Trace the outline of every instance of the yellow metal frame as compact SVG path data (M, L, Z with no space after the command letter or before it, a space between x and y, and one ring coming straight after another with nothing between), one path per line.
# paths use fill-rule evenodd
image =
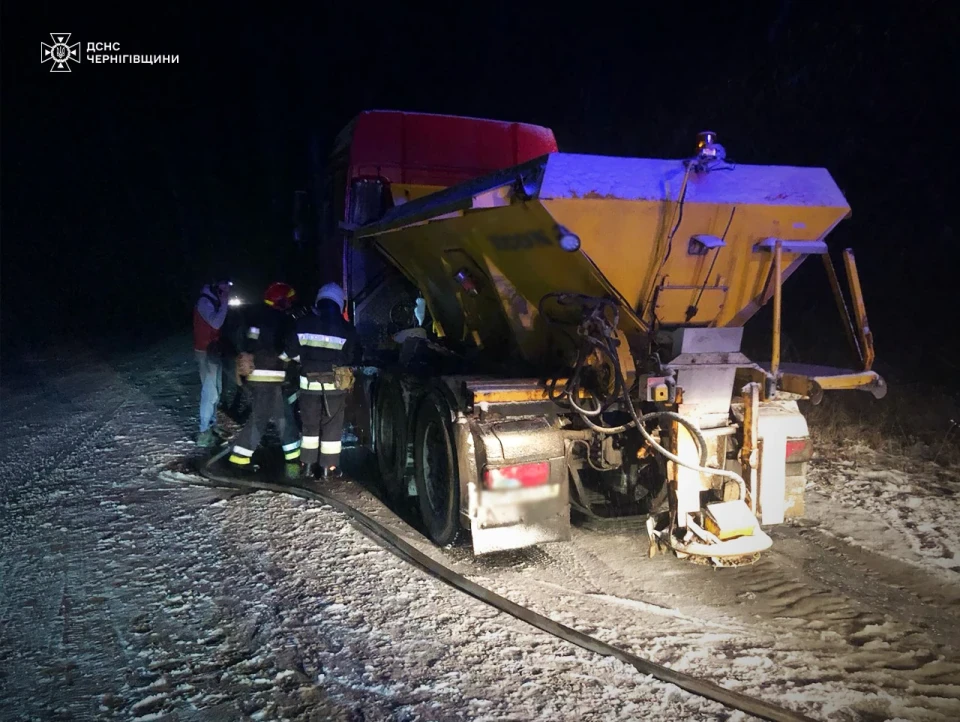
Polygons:
M823 254L825 268L848 338L862 365L861 371L831 375L813 376L791 373L781 373L782 263L782 241L777 239L774 246L772 275L773 283L773 329L770 371L768 375L754 369L744 370L753 383L773 379L778 389L819 402L825 390L868 390L878 399L886 395L886 385L882 378L871 370L875 355L872 333L869 326L858 273L852 249L844 249L844 260L856 325L851 320L835 270L828 254Z
M864 371L869 371L872 367L875 357L873 338L870 330L854 255L852 249L848 248L844 250L844 262L854 313L853 319L844 299L836 271L829 254L823 254L822 260L848 340Z
M874 359L874 349L872 333L869 328L863 296L853 251L849 248L844 250L844 259L857 326L861 351L861 360L864 370L871 370Z
M473 404L484 403L516 403L550 401L550 390L543 387L515 389L504 388L500 389L472 390ZM568 382L564 379L559 379L556 385L557 389L562 389ZM578 398L583 399L588 399L589 395L581 389Z
M750 510L755 516L757 512L757 475L759 467L758 428L759 403L762 392L762 384L752 382L745 385L742 390L742 395L744 403L743 444L740 453L740 459L749 496Z
M827 376L809 376L800 374L788 373L781 374L778 380L778 388L788 393L792 393L812 400L818 404L824 391L855 390L867 390L879 399L886 395L887 389L885 381L874 371L861 371Z
M773 319L773 344L771 358L771 373L776 378L779 373L781 346L782 287L782 241L777 239L774 251L774 296Z
M811 375L789 372L782 372L776 377L758 367L742 367L737 369L736 383L742 387L748 384L758 384L761 389L761 400L765 401L770 400L769 388L774 387L780 391L809 399L816 403L820 402L824 391L838 391L861 390L870 392L878 399L885 397L888 389L885 380L874 371L857 371L828 375Z
M848 342L856 357L862 362L862 352L854 329L849 310L845 301L833 262L829 254L823 254L821 257L838 310Z

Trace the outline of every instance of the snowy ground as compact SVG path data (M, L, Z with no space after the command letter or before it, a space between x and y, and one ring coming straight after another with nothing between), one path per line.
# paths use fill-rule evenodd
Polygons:
M266 493L238 495L170 484L156 475L167 462L191 452L196 385L189 343L178 339L126 357L105 357L80 348L4 366L0 402L0 719L275 720L374 720L741 719L745 717L534 630L407 566L357 532L339 512L294 498ZM427 545L359 485L345 483L339 491L438 558L509 598L640 655L825 720L960 719L960 575L957 570L956 475L936 479L942 492L919 476L858 453L854 466L819 466L814 473L810 520L774 531L775 547L756 566L715 571L664 557L645 559L646 541L635 534L576 531L574 542L475 560L464 548L439 551Z
M851 440L820 450L810 477L813 493L809 499L810 515L830 522L826 527L830 533L851 542L943 575L956 583L960 575L960 469L943 467L929 461L876 451ZM843 514L833 514L831 510L838 505L843 509Z

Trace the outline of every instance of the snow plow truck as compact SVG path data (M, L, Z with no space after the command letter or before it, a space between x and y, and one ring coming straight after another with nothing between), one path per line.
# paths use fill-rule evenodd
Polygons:
M860 389L883 397L885 381L872 370L873 346L852 250L842 252L848 289L842 289L824 238L851 212L843 194L825 168L732 164L712 131L691 138L691 157L669 160L560 153L551 129L528 124L394 111L367 111L356 117L338 136L320 196L321 259L342 259L340 278L366 355L351 405L360 445L375 455L385 493L393 501L414 502L433 541L443 547L468 531L476 555L570 539L572 517L600 525L626 520L646 525L652 548L721 562L758 555L772 544L764 528L804 514L804 480L811 455L808 427L796 401L819 401L824 391ZM856 369L791 366L780 361L781 286L810 255L821 257L858 364ZM774 307L770 362L758 364L740 352L744 324L768 303Z

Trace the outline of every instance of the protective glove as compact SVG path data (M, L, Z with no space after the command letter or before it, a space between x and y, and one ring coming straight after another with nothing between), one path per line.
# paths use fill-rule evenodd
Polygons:
M253 355L249 353L242 353L237 356L236 363L238 376L243 377L247 377L255 370L254 359Z

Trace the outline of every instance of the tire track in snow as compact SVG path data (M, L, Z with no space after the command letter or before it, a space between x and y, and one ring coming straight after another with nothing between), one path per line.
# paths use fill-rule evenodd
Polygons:
M0 655L16 662L3 684L9 689L33 689L38 700L46 698L61 685L77 685L79 678L77 653L85 641L89 612L88 596L89 574L87 559L92 550L84 521L77 512L83 507L68 496L58 496L64 502L48 507L37 506L57 493L50 490L57 481L68 483L76 476L69 469L54 476L53 471L62 470L100 440L123 403L121 401L99 416L96 426L88 429L86 438L58 452L49 476L39 477L30 493L19 495L13 505L19 513L16 524L3 523L3 544L5 553L0 561L3 567L4 605L0 648L6 648ZM65 708L50 704L45 712L53 719L71 715Z
M473 559L468 546L431 552L461 573L523 605L617 646L742 692L803 702L806 713L841 720L853 715L902 716L911 719L950 720L960 718L960 667L957 647L917 626L910 611L920 600L908 594L894 599L880 590L892 583L861 565L827 551L791 529L783 529L788 538L777 540L774 553L747 567L715 570L665 557L647 559L645 541L576 532L572 542ZM367 513L380 504L362 490L345 491L351 503ZM889 601L879 609L857 593L867 587ZM807 561L825 557L824 567L812 566ZM411 530L397 527L393 531L408 536Z
M47 455L43 464L26 479L4 474L5 509L9 510L0 529L5 553L0 561L0 574L5 592L0 647L6 648L5 659L18 659L2 682L9 689L34 689L32 705L39 705L40 717L72 716L73 712L54 705L60 684L75 684L74 694L81 694L85 685L77 681L111 676L105 670L126 656L122 638L112 641L113 619L104 633L102 609L109 597L93 594L109 584L89 561L96 558L90 528L98 528L99 497L115 483L109 477L129 456L116 442L103 439L136 394L112 369L101 366L57 379L57 397L42 390L50 422L39 440ZM99 636L104 647L100 661L87 653L91 639ZM64 401L81 413L63 414ZM84 707L85 715L97 708L92 703ZM29 454L29 448L22 448L20 454Z
M694 580L704 579L700 590L687 583L679 587L705 602L695 614L706 619L729 616L733 610L742 630L705 646L699 633L667 628L666 633L678 635L677 643L664 644L657 634L642 644L692 659L702 675L723 674L724 664L716 664L716 653L733 660L780 660L764 686L780 687L789 695L788 682L799 671L807 687L826 684L831 693L818 695L825 701L824 711L829 713L833 699L847 698L852 707L865 713L904 714L910 718L955 719L960 711L960 666L956 646L943 643L916 625L893 604L880 611L865 603L855 591L879 580L840 560L846 572L844 587L825 586L818 578L806 573L797 574L792 561L782 554L766 556L753 566L704 574L691 570ZM583 624L611 617L603 611L591 612L578 603L574 616ZM743 603L732 608L722 600L724 590L736 592ZM700 650L689 650L694 645L700 649L714 647L714 652L695 662ZM891 697L886 707L875 699L878 689ZM629 635L630 625L613 625ZM691 643L684 651L683 637Z

